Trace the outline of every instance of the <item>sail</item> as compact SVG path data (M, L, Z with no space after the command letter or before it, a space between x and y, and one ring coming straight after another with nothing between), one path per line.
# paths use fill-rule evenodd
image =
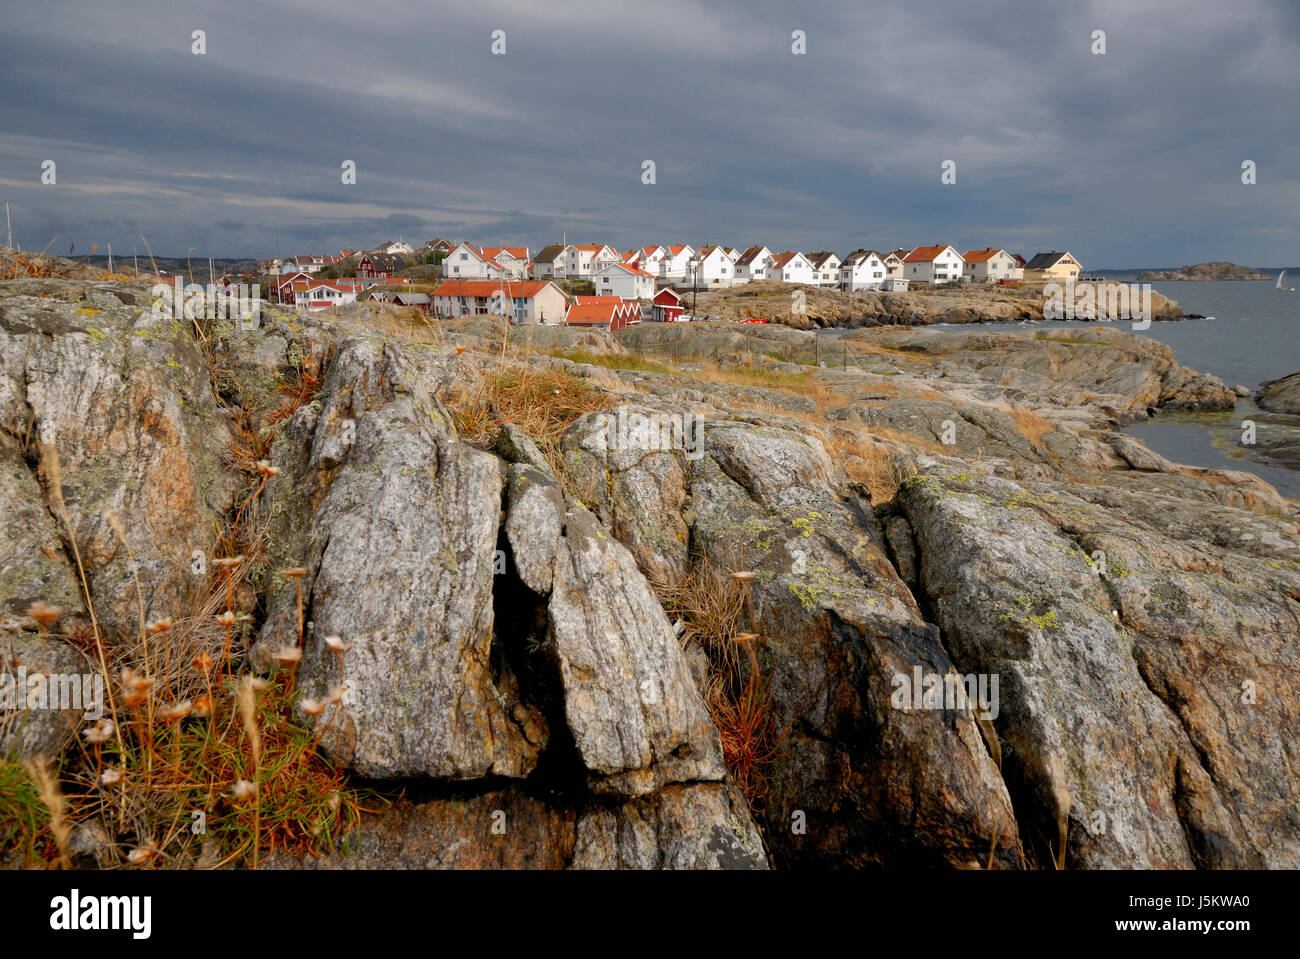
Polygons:
M1276 289L1281 290L1283 287L1283 283L1285 276L1286 271L1282 270L1279 274L1276 285Z

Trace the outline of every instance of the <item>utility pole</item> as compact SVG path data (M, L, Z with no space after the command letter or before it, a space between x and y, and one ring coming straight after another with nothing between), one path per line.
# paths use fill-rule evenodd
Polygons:
M698 251L697 251L694 258L693 270L694 278L692 308L693 319L698 320L697 306L698 298L698 294L699 276L701 261Z
M5 206L7 235L7 246L11 249L13 249L13 241L9 209L9 204L6 200Z
M110 273L114 272L113 269L113 258L112 253L111 242L107 242L108 260L108 272Z

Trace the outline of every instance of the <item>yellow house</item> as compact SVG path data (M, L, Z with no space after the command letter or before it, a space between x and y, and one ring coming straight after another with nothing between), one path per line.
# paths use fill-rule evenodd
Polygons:
M1024 281L1029 282L1064 282L1069 279L1077 280L1081 272L1081 264L1068 252L1053 251L1049 253L1040 253L1033 257L1024 267Z

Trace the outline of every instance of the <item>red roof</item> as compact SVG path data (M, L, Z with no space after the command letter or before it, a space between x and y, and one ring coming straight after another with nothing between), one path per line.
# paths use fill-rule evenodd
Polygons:
M649 278L654 279L654 275L628 263L618 263L609 265L623 270L632 274Z
M507 252L513 257L517 259L527 259L527 248L523 247L519 247L485 246L486 247L477 248L480 253L488 258L494 259L503 252Z
M907 256L903 258L903 262L931 262L946 250L950 248L946 245L919 247L911 251Z
M789 251L774 255L772 266L777 268L781 268L788 264L795 257L801 255L798 251Z
M668 248L670 253L674 256L677 256L687 248L686 245L675 245Z
M359 292L359 286L351 283L312 279L304 281L295 281L292 288L296 291L309 291L322 288L328 288L344 292Z
M535 297L543 288L553 285L546 281L533 281L519 280L507 282L495 280L446 280L433 292L433 296L462 296L489 297L499 294L504 296L530 298Z
M969 251L962 256L966 262L986 262L999 253L1004 252L1000 249L992 248L985 248L987 249Z
M565 318L567 323L574 324L609 324L622 312L622 304L607 303L582 303L572 305L568 310Z
M588 296L580 295L575 297L575 301L577 305L594 304L611 303L620 305L624 302L622 297L614 295Z

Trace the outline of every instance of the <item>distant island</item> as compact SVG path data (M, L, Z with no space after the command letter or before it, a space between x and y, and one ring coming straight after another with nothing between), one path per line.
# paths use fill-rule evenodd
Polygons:
M1144 271L1138 275L1138 281L1173 281L1230 280L1265 280L1270 278L1256 269L1222 261L1217 261L1186 266L1175 270L1165 271Z

